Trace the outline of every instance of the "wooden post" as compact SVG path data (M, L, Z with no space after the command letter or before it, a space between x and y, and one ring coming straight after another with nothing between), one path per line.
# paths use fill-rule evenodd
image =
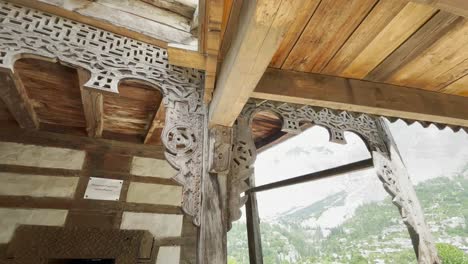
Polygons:
M19 77L14 73L10 71L2 71L0 74L0 97L3 101L20 126L21 127L27 129L38 129L39 125L39 122L31 102L28 97L25 89Z
M442 262L439 259L433 238L427 225L424 218L424 214L410 179L408 173L388 128L383 119L376 119L379 133L387 148L386 155L376 151L372 153L375 167L379 178L382 182L386 191L389 193L392 198L393 203L397 206L410 235L415 253L420 264L438 264Z
M230 143L230 137L218 136L225 134L221 128L214 128L208 133L207 119L205 120L204 127L205 132L204 143L204 162L202 178L202 199L199 236L198 251L198 264L227 264L227 237L226 192L227 172L215 171L218 173L211 173L208 171L214 167L209 165L209 156L215 154L207 152L220 151L223 147L218 148L216 147L211 148L210 145L222 146L224 142L212 142L223 138ZM225 166L213 166L219 168ZM231 151L228 147L227 151ZM226 153L226 157L230 156ZM211 165L215 163L211 161Z
M85 70L81 69L77 69L78 76L81 94L83 109L86 121L86 129L89 137L94 137L98 138L102 137L103 127L104 127L103 106L103 96L100 92L90 89L84 88L84 84L89 80L90 74Z
M261 240L260 224L260 220L258 211L258 207L255 193L248 193L248 199L246 203L246 221L247 227L248 243L250 264L263 264L263 258ZM255 187L255 182L254 177L250 177L249 182L251 187Z

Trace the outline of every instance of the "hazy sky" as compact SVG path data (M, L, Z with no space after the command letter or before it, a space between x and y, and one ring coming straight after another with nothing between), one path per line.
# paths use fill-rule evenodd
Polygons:
M272 182L369 158L370 155L361 139L353 133L345 133L348 144L342 145L328 142L328 133L325 129L318 127L313 127L294 137L259 154L255 164L256 186ZM453 133L450 129L440 130L433 126L422 128L418 123L408 126L401 121L389 125L413 181L416 184L424 180L444 175L452 175L457 172L468 163L468 135L463 132ZM257 197L261 219L270 218L280 213L296 207L303 207L334 193L344 190L351 191L356 201L366 201L379 200L387 196L372 168L360 172L259 193Z

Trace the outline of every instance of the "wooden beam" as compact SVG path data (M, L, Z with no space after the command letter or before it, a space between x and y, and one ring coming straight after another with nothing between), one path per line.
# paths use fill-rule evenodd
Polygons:
M153 136L154 132L158 129L160 129L164 128L165 124L166 110L164 104L161 103L156 113L155 114L152 122L145 137L144 144L146 144L150 141Z
M196 51L193 51L181 49L173 47L168 47L168 56L169 64L175 65L177 66L193 68L203 70L205 70L206 63L206 59L204 55Z
M0 72L0 97L3 101L10 112L21 127L27 129L38 129L39 125L39 122L31 102L29 99L26 91L21 80L17 74L12 72Z
M373 162L372 158L363 160L332 168L295 177L288 179L267 184L251 188L248 191L249 194L288 186L317 180L340 175L342 174L354 172L359 171L373 167Z
M205 6L203 32L202 36L204 37L203 45L203 51L206 56L205 65L205 87L204 100L207 104L211 101L216 79L217 67L217 61L221 40L222 23L224 8L224 0L205 0Z
M217 80L216 88L210 108L209 119L210 125L215 125L232 126L267 67L280 44L290 23L294 18L297 10L306 1L300 0L293 0L283 1L279 0L265 1L257 1L253 0L243 2L239 18L239 25L237 33L234 35L232 44L222 64Z
M83 109L86 121L86 129L89 137L102 137L103 127L104 127L103 106L103 94L95 90L84 88L84 84L90 79L90 75L87 71L80 69L77 70L81 94Z
M468 112L466 107L468 99L463 97L428 91L412 88L352 79L315 74L272 69L268 69L251 95L254 98L317 106L350 111L421 121L431 122L464 127L468 127Z
M57 147L65 147L71 149L100 152L105 151L111 151L116 154L130 156L136 156L160 159L164 159L164 147L157 145L148 145L117 141L97 138L93 138L73 135L40 131L33 131L24 129L20 129L16 127L6 128L2 127L0 130L0 141L11 142L44 146Z
M439 9L445 11L461 16L468 18L468 1L464 0L410 0L419 3L427 4Z

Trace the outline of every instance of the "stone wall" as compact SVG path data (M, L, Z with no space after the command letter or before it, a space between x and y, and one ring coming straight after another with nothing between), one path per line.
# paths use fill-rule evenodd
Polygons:
M165 161L162 151L147 152L135 150L138 144L125 144L117 146L112 142L98 139L95 144L87 139L86 144L67 144L63 141L39 140L35 137L4 137L0 136L0 244L8 244L18 226L25 225L57 226L65 228L88 228L142 230L149 231L154 237L154 263L161 264L195 263L197 230L191 223L191 219L183 215L181 210L182 188L170 178L177 172ZM84 195L90 177L123 180L119 201L109 201L85 199ZM73 138L65 139L72 142Z

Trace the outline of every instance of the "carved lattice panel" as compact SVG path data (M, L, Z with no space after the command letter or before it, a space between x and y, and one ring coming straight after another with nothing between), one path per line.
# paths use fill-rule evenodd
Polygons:
M194 223L199 225L200 203L201 199L200 186L202 166L203 124L206 111L202 98L203 92L203 71L170 65L167 56L167 50L74 21L0 0L0 67L3 71L12 72L15 61L21 57L32 56L60 62L69 66L84 69L90 71L90 78L83 86L107 92L118 93L118 83L125 79L139 80L152 85L161 91L167 115L162 141L166 147L166 156L169 161L178 171L174 179L183 186L183 195L182 208L185 213L194 217Z

